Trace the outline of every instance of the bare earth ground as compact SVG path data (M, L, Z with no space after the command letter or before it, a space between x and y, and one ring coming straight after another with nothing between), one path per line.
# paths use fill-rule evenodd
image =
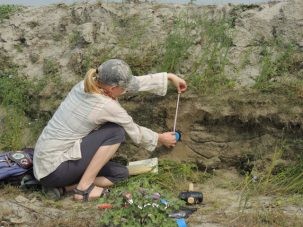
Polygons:
M208 180L205 184L198 187L197 190L204 192L204 203L195 215L191 216L188 220L191 226L273 226L302 226L303 222L303 205L301 200L300 205L291 203L289 198L279 198L272 196L261 196L250 198L244 206L245 200L240 191L236 190L236 186L241 180L235 170L225 170L218 170L214 177Z
M206 184L200 185L195 185L194 190L203 192L204 196L203 204L197 206L198 210L187 219L188 226L198 227L201 226L297 226L303 226L303 207L302 196L297 198L291 197L278 198L273 196L266 196L250 198L245 206L241 202L241 195L240 191L236 190L236 186L242 179L234 169L216 170L213 177L207 180ZM1 191L2 195L0 199L0 226L97 226L98 219L102 218L102 212L97 209L97 202L81 203L72 201L71 195L67 196L63 199L57 202L49 200L42 196L40 192L23 192L16 188L9 186L5 186Z

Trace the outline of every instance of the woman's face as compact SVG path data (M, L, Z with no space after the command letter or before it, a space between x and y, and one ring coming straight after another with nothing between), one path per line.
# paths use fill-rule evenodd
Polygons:
M105 92L105 94L115 99L116 98L117 98L122 95L126 93L127 90L119 86L104 86L103 89Z
M118 97L126 93L126 89L123 88L119 86L116 86L112 87L112 93L113 97L117 98Z

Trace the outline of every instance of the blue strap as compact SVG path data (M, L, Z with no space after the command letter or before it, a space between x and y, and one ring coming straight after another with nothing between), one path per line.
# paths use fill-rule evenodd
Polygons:
M181 219L176 219L176 220L178 227L186 227L187 226L186 222L184 218L179 218Z

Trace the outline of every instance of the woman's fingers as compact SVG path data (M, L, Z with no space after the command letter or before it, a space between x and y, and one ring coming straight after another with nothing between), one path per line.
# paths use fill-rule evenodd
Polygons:
M182 93L186 91L187 89L187 85L185 81L180 83L179 84L178 91Z
M182 93L186 91L187 87L186 81L178 77L177 77L176 81L177 80L175 84L178 90L178 92L181 92Z
M178 91L178 93L182 93L186 91L187 87L186 81L183 79L172 73L168 73L168 78L173 84L177 89Z
M176 138L174 132L166 132L159 135L159 142L165 146L171 148L169 147L174 147L176 144Z

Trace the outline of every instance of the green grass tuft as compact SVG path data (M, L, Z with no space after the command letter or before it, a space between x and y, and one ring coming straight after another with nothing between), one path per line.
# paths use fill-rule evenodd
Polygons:
M188 56L188 49L192 44L193 42L188 35L188 34L190 27L190 22L189 22L187 17L182 15L180 17L175 19L173 28L172 29L166 40L164 45L165 51L160 68L161 71L170 72L176 72L180 70L180 65L183 60Z
M255 83L254 88L264 93L273 93L282 94L290 98L295 99L302 98L303 84L302 80L303 78L300 73L300 65L303 59L303 55L301 51L293 44L289 42L285 42L278 38L269 41L262 44L262 48L260 54L261 55L260 66L261 67L260 74Z
M298 194L303 195L303 152L299 153L297 160L292 161L292 163L288 165L281 167L277 169L279 161L283 156L286 151L284 147L276 147L271 157L270 162L266 165L266 169L258 172L253 170L254 174L248 174L240 184L237 188L241 190L241 197L240 204L244 209L251 198L261 195L294 195Z
M21 10L22 7L21 6L13 5L0 5L0 22L1 22L5 19L9 19L10 16L16 12L20 10Z
M227 19L223 17L215 20L211 19L199 18L199 26L201 26L203 32L204 40L200 56L196 60L193 65L191 74L190 79L190 85L196 92L203 93L215 93L220 90L228 88L229 89L234 87L235 83L233 80L227 78L225 74L225 67L228 63L227 55L232 44L232 41L228 33L228 29L230 29L231 25Z
M56 85L56 90L49 95L52 97L46 97L46 99L53 102L54 99L62 99L65 90L69 87L64 85L58 75L58 66L52 61L44 61L44 71L48 76L41 79L30 80L26 77L18 76L18 67L11 63L7 57L0 60L0 65L4 66L0 71L0 108L1 112L0 119L3 128L0 132L0 149L15 150L27 146L31 146L37 139L37 137L55 110L55 108L51 111L44 111L39 109L41 102L45 100L39 96L40 92L47 86L52 83Z
M295 193L303 195L303 158L297 162L297 163L292 166L290 166L282 171L276 175L274 175L270 181L272 185L272 190L273 192L286 194Z

